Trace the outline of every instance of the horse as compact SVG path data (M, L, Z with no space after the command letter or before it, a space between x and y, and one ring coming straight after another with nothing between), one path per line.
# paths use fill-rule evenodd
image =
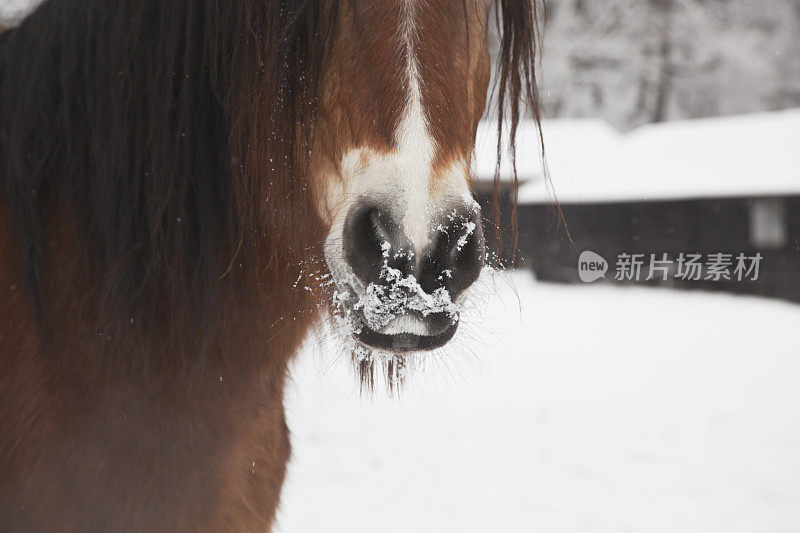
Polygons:
M485 111L491 74L488 34L494 23L501 36L495 87L501 134L511 136L526 109L538 118L535 70L540 20L532 0L46 0L18 25L0 34L0 349L0 523L6 531L270 531L274 522L291 448L282 399L289 364L310 329L330 312L357 347L398 355L437 349L454 337L462 303L486 262L482 216L470 193L470 164L478 123ZM312 263L325 283L306 283L304 273Z

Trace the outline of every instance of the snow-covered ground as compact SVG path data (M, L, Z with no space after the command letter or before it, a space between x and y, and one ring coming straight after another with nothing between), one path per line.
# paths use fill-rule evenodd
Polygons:
M414 374L399 400L378 392L373 399L359 394L355 377L336 350L315 338L297 361L287 397L288 420L294 447L277 530L283 532L573 532L800 532L800 307L781 302L724 295L603 286L561 286L537 283L526 273L496 282L496 294L477 304L448 353L428 358L424 368Z

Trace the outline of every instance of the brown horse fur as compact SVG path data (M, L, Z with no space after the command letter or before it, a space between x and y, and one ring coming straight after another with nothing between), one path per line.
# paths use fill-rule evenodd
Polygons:
M321 168L336 164L337 155L356 142L391 150L393 125L402 106L403 49L396 44L398 1L206 0L49 0L17 27L0 34L0 340L0 530L13 531L265 531L273 523L290 448L281 399L288 364L318 313L322 290L305 291L296 284L304 266L316 259L327 226L318 211ZM453 153L471 153L476 124L483 112L488 73L485 0L427 0L418 44L425 105L443 165ZM498 10L503 37L499 73L499 104L510 108L514 130L524 101L535 108L535 21L530 0L500 0Z

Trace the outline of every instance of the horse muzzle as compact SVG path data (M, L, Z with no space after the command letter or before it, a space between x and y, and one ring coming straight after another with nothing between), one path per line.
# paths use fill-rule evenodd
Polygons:
M459 325L459 303L466 290L477 280L484 263L485 248L479 207L472 202L447 209L423 223L426 232L415 231L415 238L410 237L408 217L402 218L393 212L391 202L364 197L349 208L341 229L341 251L334 261L328 257L328 263L337 262L338 268L331 268L337 281L336 303L354 337L366 346L396 353L433 350L442 346L452 339Z

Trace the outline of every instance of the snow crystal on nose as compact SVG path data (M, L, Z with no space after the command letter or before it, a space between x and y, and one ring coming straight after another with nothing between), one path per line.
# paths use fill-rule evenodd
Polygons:
M474 222L470 221L463 222L463 226L467 231L461 236L457 242L456 247L456 251L461 251L466 244L469 238L474 232L477 226Z
M370 283L363 294L352 307L361 313L367 325L372 329L377 331L385 327L394 319L411 311L419 312L424 317L434 313L445 313L452 318L456 317L457 310L456 306L452 301L449 292L443 287L438 288L431 293L425 292L413 275L404 276L399 270L384 264L380 277L386 283Z

